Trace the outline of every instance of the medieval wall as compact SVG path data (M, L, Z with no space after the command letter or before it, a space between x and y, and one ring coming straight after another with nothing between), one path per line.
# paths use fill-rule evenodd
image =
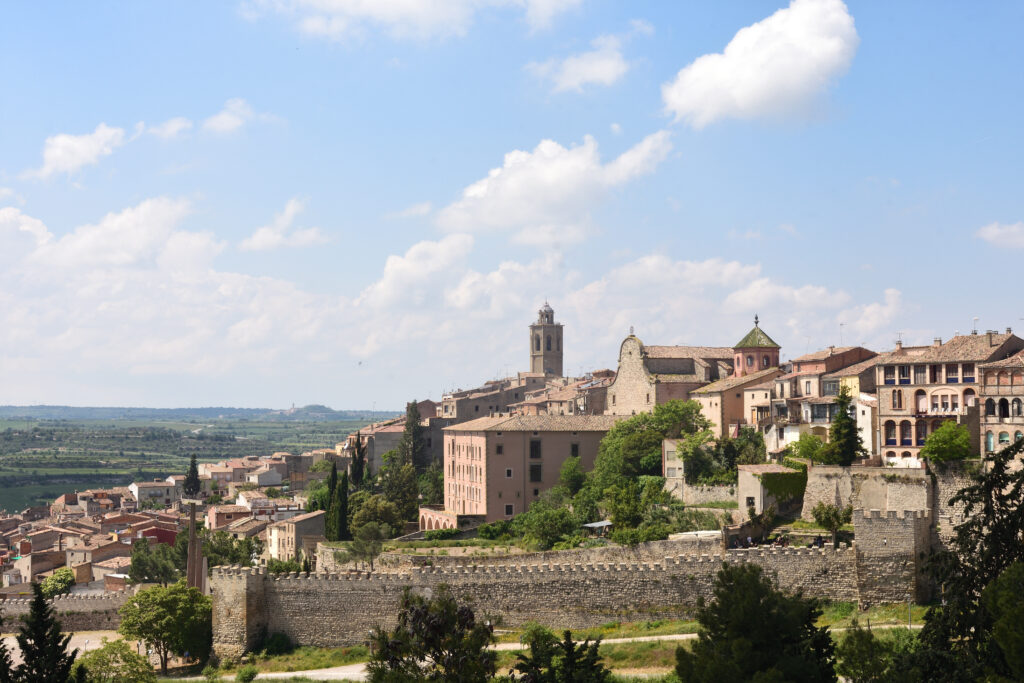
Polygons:
M56 597L50 601L61 623L63 630L67 632L91 630L116 630L120 624L119 608L125 603L129 596L123 593L90 596L67 595ZM0 603L7 629L11 630L21 617L29 613L31 602L30 598L8 599Z
M897 512L893 510L885 512L877 510L856 510L853 519L856 541L859 602L862 607L882 603L905 602L912 598L915 602L926 602L930 596L930 585L924 573L924 561L931 542L931 512L926 510Z
M722 554L682 555L651 562L524 563L488 564L472 566L412 568L408 573L325 575L268 575L262 569L216 568L211 581L214 603L214 647L220 656L236 657L255 645L259 633L283 632L299 645L338 646L363 643L372 627L393 625L398 600L405 585L427 594L443 583L474 603L477 614L511 627L533 620L556 627L585 628L616 620L691 617L699 596L710 597L714 576L724 562L756 562L777 578L780 587L835 600L858 599L857 551L844 547L838 550L801 548L734 550Z
M849 505L867 510L931 510L932 482L926 470L895 470L886 468L852 467L813 465L808 468L808 478L803 500L802 517L809 521L813 519L811 512L819 502L842 506Z

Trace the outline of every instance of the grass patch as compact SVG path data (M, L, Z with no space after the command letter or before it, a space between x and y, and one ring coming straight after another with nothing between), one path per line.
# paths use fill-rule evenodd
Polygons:
M665 619L659 620L636 622L609 622L595 628L572 630L573 639L578 641L600 637L604 640L637 637L696 633L699 629L696 620L685 620ZM517 629L500 634L496 642L519 642L522 632ZM560 637L564 629L557 628L551 628Z
M258 667L262 672L280 672L301 671L328 668L367 661L369 657L368 647L362 645L348 647L332 648L299 647L289 654L271 656L256 654L249 655L249 661Z
M738 502L734 500L726 500L722 501L714 501L687 506L691 508L705 508L728 509L738 509Z
M874 606L865 611L859 611L855 603L851 602L833 602L823 605L823 613L816 623L820 626L828 626L832 628L845 628L850 626L855 617L861 626L866 627L870 621L871 626L881 625L907 624L908 616L908 609L906 604L891 604ZM922 624L929 605L915 605L911 606L911 621L916 625Z
M602 644L599 651L606 666L614 671L631 671L640 670L646 673L663 673L668 674L675 668L675 649L681 645L686 648L690 648L689 641L651 641L647 642L608 644ZM499 675L506 674L516 664L518 651L498 651L497 670ZM632 680L627 676L619 675L616 680ZM673 676L661 680L669 681L676 680ZM581 641L574 632L574 640Z
M815 523L816 522L801 519L797 519L787 524L794 530L810 530L817 531L830 536L830 532ZM839 531L853 532L854 528L852 524L847 524L840 527Z

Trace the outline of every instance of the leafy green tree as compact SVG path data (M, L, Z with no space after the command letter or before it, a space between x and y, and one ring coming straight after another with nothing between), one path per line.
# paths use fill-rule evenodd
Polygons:
M526 642L529 646L529 654L517 654L517 663L509 675L524 683L601 683L611 680L611 673L603 664L599 653L600 637L592 642L588 639L582 643L573 642L570 630L563 631L563 638L560 642L548 629L539 628L532 631L529 638Z
M275 558L269 558L267 562L267 571L272 574L299 572L303 570L302 565L297 561L293 559L285 560L279 560Z
M560 470L559 485L565 488L570 496L574 496L582 489L586 479L586 474L583 470L580 457L574 457L570 456L564 462Z
M416 471L424 471L429 463L430 455L426 447L426 441L424 435L424 427L420 424L421 418L416 399L406 404L406 415L403 433L397 446L398 462L404 465L412 465Z
M183 484L183 491L186 498L195 498L199 493L201 485L198 469L197 458L196 454L192 453L189 466Z
M348 528L348 474L343 472L340 480L335 489L334 498L326 519L326 535L328 540L333 541L347 540L350 538Z
M1024 545L1019 538L1024 525L1024 469L1020 469L1015 461L1024 450L1024 439L985 458L985 467L976 475L972 484L959 491L947 504L962 506L965 521L955 527L955 534L947 549L936 554L928 566L936 585L942 586L943 606L929 608L920 635L921 646L915 654L917 664L926 678L963 681L992 676L1011 677L1012 669L995 637L996 616L982 602L982 592L1014 563L1024 561Z
M383 495L376 494L367 498L353 516L349 527L350 533L354 536L358 534L358 530L369 523L376 523L382 530L387 527L386 533L402 529L403 520L396 506Z
M691 652L681 647L676 650L677 663L676 672L683 683L731 681L799 681L812 682L837 680L833 669L834 647L826 627L817 627L815 623L821 612L817 601L799 595L788 595L775 589L757 564L725 565L717 574L713 590L714 598L709 604L701 597L698 602L697 619L702 629Z
M1001 650L1007 664L1015 680L1024 680L1024 562L1017 561L1005 569L982 593L983 605L994 621L992 627L992 637Z
M418 476L418 486L421 502L424 505L442 504L444 500L444 473L442 463L434 462L429 465L423 473Z
M366 468L366 448L361 439L361 433L357 431L353 449L352 459L349 468L351 481L354 488L358 489L362 486Z
M119 634L146 642L158 654L162 673L166 676L168 659L171 654L182 656L186 652L200 659L204 659L212 644L212 600L195 588L187 586L183 579L167 587L156 587L141 591L129 599L120 609L121 620Z
M832 537L833 547L837 547L837 535L840 528L844 525L851 523L853 510L852 505L841 507L821 501L812 509L812 515L817 525L829 531Z
M176 556L174 548L165 544L159 543L152 548L147 539L138 539L132 544L131 563L128 575L132 582L139 583L148 582L159 583L164 586L177 580L180 573L176 565Z
M382 552L384 542L388 537L389 531L386 525L381 525L375 522L368 522L360 527L355 533L352 541L345 550L335 552L336 561L343 563L358 561L369 564L371 572L373 571L375 558Z
M547 550L564 537L573 534L579 527L576 517L566 507L556 507L542 499L533 502L528 511L516 516L513 520L513 528L529 543L541 550Z
M612 487L606 492L609 501L608 506L612 522L616 529L634 528L640 525L643 520L644 508L641 499L640 489L635 480L626 480L619 485Z
M147 658L133 651L126 641L120 640L109 641L104 637L100 648L89 651L79 657L74 666L75 673L81 668L85 670L84 679L87 683L156 683L157 677Z
M822 439L810 433L805 432L801 434L793 448L794 456L814 462L821 462L820 452L824 446Z
M71 569L63 567L54 571L52 575L43 580L40 585L42 591L45 597L49 599L69 592L75 583L75 576Z
M16 638L22 657L22 662L14 671L14 681L29 683L66 683L78 651L74 650L69 653L68 648L71 636L61 634L61 626L39 584L32 583L33 596L29 611Z
M371 633L370 640L372 654L367 666L370 681L377 683L399 683L429 681L443 681L451 683L474 683L492 678L496 670L496 653L489 649L493 639L493 630L489 622L479 623L470 606L458 602L447 587L442 584L430 599L414 594L406 588L400 601L397 627L390 631L378 627Z
M828 464L835 464L848 467L857 458L866 456L867 452L860 438L855 418L850 415L852 400L847 386L842 386L835 401L836 411L830 426L829 441L817 452L816 461Z
M851 626L843 634L836 647L837 664L835 672L851 683L873 683L891 680L889 675L892 664L894 652L891 644L876 637L870 630L860 627L855 618Z
M925 444L920 453L921 457L928 459L931 463L942 464L971 457L973 450L971 444L970 432L965 426L958 424L953 420L947 420L927 437Z
M307 499L306 510L308 512L319 510L327 510L329 506L330 502L328 498L328 488L325 481L317 481L310 483L306 490Z
M396 456L390 453L385 456L385 465L382 469L380 479L381 490L384 496L395 505L402 520L416 519L419 490L416 471L412 464L403 463L400 456Z

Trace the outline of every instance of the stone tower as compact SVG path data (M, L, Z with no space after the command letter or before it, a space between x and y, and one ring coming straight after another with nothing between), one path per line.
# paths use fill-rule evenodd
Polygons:
M778 367L780 359L780 346L760 329L758 315L754 316L754 328L741 340L733 347L734 363L733 377L742 377L772 367Z
M538 320L530 326L530 371L536 373L543 373L559 377L563 375L563 324L554 322L554 311L546 301L544 305L539 311Z

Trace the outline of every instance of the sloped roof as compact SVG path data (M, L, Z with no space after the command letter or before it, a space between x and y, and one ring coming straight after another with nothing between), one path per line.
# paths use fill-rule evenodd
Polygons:
M718 393L740 387L744 387L749 384L758 384L763 383L765 379L772 377L780 372L779 367L772 367L757 372L739 377L728 377L714 382L691 392L693 394L707 394Z
M1016 338L1012 333L972 334L955 336L939 346L928 346L915 357L916 362L951 362L1000 360L992 357L1006 342ZM898 350L893 357L886 358L885 363L900 362ZM902 351L908 351L906 347Z
M732 359L733 353L732 348L720 347L688 346L650 346L644 345L643 350L646 357L651 358L664 358L668 359L681 358L720 359Z
M805 354L797 358L792 359L792 363L803 362L818 360L822 360L847 352L856 348L852 346L846 346L844 347L830 347Z
M1020 351L1004 359L982 364L978 367L989 369L1003 368L1012 369L1021 369L1024 365L1024 351Z
M755 324L749 333L732 347L736 349L753 348L782 348L775 342L761 329L755 320Z
M876 366L884 356L879 355L843 368L841 368L823 375L824 378L835 378L850 377L858 375L867 370Z
M484 417L448 427L444 431L456 432L461 431L549 431L607 431L619 421L626 418L622 416L600 415L523 415L517 416Z

